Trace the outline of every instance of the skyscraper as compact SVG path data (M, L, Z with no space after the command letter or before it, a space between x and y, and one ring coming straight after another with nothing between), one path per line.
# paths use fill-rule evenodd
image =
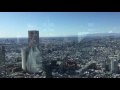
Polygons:
M111 72L116 73L118 73L118 61L116 60L111 60Z
M28 31L28 45L31 47L35 47L36 45L38 49L39 47L39 31L34 30L32 31Z
M0 46L0 63L1 63L5 62L5 46Z
M22 49L21 48L22 62L22 69L31 73L36 73L40 71L41 71L42 67L42 60L39 49L39 31L32 30L34 31L28 31L28 47L26 47Z
M21 50L22 62L22 68L25 72L26 70L26 62L27 56L26 58L27 54L27 49L26 48L22 48Z
M1 76L1 74L4 70L5 72L4 71L4 76L5 78L6 76L6 72L5 61L5 46L0 46L0 67L1 65L0 69L0 77L2 77L3 77L3 76Z

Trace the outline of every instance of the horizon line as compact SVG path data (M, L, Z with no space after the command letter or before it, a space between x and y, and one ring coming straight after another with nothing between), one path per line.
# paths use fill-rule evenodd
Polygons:
M76 36L83 36L81 35L75 34L77 35L67 35L55 36L39 36L39 38L44 37L42 38L47 37L63 37ZM120 34L120 32L116 33L117 32L113 33L115 32L110 33L106 32L104 33L93 33L84 34L82 35L95 34L105 34L105 33L110 34ZM1 38L28 38L28 36L24 37L19 37L15 36L17 37L0 37Z

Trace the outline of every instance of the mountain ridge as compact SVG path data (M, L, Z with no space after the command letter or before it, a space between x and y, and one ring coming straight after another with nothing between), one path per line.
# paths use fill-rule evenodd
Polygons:
M94 34L90 34L78 35L69 35L66 37L77 37L81 36L86 37L91 37L104 36L116 36L114 37L120 36L120 33L92 33Z

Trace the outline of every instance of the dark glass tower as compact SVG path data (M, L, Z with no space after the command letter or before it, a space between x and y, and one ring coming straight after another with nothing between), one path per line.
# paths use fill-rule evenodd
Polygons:
M5 62L5 46L0 46L0 63L1 63Z
M0 79L2 77L6 77L6 72L5 59L5 46L0 46ZM3 73L4 75L1 74ZM2 72L4 71L4 73Z
M35 47L39 48L39 31L33 30L29 31L28 32L28 43L29 47Z

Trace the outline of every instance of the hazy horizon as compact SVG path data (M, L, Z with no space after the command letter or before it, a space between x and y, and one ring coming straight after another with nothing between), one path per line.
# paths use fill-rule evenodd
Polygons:
M39 36L42 37L63 37L73 35L81 35L99 33L120 33L120 12L0 12L0 38L11 38L24 37L28 37L28 30L39 30Z
M120 33L89 33L89 34L83 34L83 35L66 35L66 36L39 36L39 38L52 38L52 37L63 37L64 38L64 37L79 37L79 36L84 36L81 38L86 37L88 35L88 38L89 36L91 37L92 35L99 35L100 36L101 35L102 36L102 34L106 36L106 34L109 36L109 35L114 35L115 36L116 34L119 34L120 35ZM28 36L25 37L0 37L0 40L1 38L6 38L7 39L7 38L28 38ZM108 35L108 34L110 34Z

